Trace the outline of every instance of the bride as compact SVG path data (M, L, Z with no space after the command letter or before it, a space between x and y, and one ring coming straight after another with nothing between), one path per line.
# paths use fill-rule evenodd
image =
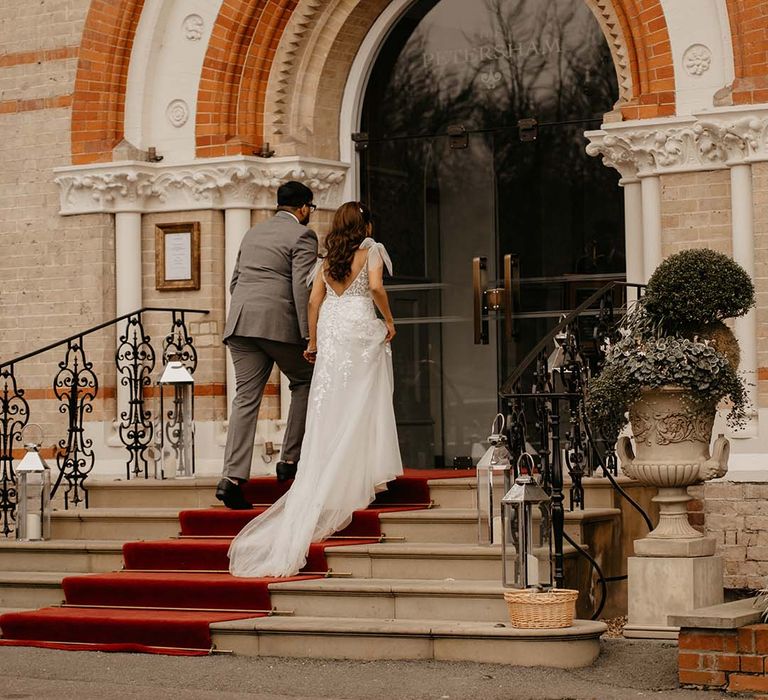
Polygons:
M383 245L373 240L371 211L361 202L347 202L338 209L325 242L328 255L319 260L307 284L313 284L309 301L309 342L304 358L316 364L309 397L306 426L296 478L289 491L268 509L243 528L229 547L230 572L237 577L294 576L306 563L309 545L346 527L356 509L366 508L386 483L402 473L392 400L393 376L390 342L396 333L383 281L383 267L392 272L391 261ZM385 320L377 319L374 304Z

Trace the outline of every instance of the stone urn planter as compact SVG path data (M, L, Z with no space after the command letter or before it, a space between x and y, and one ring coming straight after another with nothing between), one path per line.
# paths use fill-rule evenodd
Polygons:
M630 407L629 415L635 441L636 455L629 437L622 436L616 445L624 474L642 483L658 487L658 493L653 500L659 505L660 517L658 526L644 538L635 542L635 554L642 556L663 556L694 557L714 554L715 543L713 538L706 537L688 523L687 504L691 499L687 492L688 487L726 474L730 443L721 434L715 441L710 455L710 446L715 409L706 410L696 409L686 389L668 385L657 389L647 390Z

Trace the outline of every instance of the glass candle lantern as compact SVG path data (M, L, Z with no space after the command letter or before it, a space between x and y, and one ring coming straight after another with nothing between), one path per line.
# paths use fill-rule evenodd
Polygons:
M477 501L478 543L483 544L491 544L501 539L501 516L500 507L497 503L500 495L506 493L512 485L512 457L507 447L507 439L504 433L505 421L503 415L498 414L494 420L491 434L488 439L490 447L478 462L476 469L477 481ZM503 487L496 482L503 480Z
M170 360L158 382L160 390L160 438L159 442L160 470L160 478L190 478L194 476L195 469L194 428L194 379L183 363L177 360ZM170 402L165 395L169 386L172 390Z
M551 499L531 475L521 475L501 501L502 519L502 582L505 587L520 588L551 588L553 584Z
M32 443L25 445L26 453L17 467L16 472L18 484L18 497L16 513L16 533L17 539L26 541L45 540L50 538L51 505L50 501L51 485L50 469L38 451L39 445Z

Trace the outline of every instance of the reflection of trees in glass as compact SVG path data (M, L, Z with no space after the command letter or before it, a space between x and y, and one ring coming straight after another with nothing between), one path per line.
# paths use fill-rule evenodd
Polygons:
M599 117L611 108L619 91L609 49L596 21L582 0L485 0L478 11L485 14L483 31L447 31L433 15L441 5L426 16L404 44L387 79L379 114L371 115L370 131L377 136L432 134L443 131L448 124L463 123L468 129L514 126L519 118L534 117L541 121L560 121Z
M526 219L527 234L543 231L553 224L547 217L548 199L574 182L571 192L607 192L616 187L616 175L585 155L584 127L550 129L536 142L521 145L515 127L519 118L534 117L541 123L581 120L597 117L610 110L619 92L609 49L597 23L582 0L485 0L476 6L482 17L463 30L457 20L467 12L462 0L442 0L384 51L374 74L376 85L367 98L364 123L371 138L443 134L449 125L462 124L469 130L514 127L494 135L493 167L497 175L499 226L516 230L518 218ZM424 267L428 229L427 199L435 202L461 190L463 179L483 166L482 160L492 157L473 134L469 150L450 152L444 140L396 139L372 144L364 159L368 165L367 195L380 220L378 235L408 261L399 270L407 277L429 276ZM585 223L582 201L576 201L557 237L562 239L565 252L589 247L591 223ZM543 264L545 241L539 242L542 251L533 256L529 270ZM573 262L550 260L553 266L572 271ZM601 229L619 224L610 214ZM579 182L590 183L579 191Z

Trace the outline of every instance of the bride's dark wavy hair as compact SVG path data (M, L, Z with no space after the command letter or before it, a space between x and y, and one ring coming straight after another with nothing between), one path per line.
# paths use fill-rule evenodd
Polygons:
M327 269L327 273L334 281L343 282L351 274L352 262L355 253L363 241L368 235L367 229L372 220L371 212L366 205L360 202L347 202L339 207L334 216L332 227L325 240Z

